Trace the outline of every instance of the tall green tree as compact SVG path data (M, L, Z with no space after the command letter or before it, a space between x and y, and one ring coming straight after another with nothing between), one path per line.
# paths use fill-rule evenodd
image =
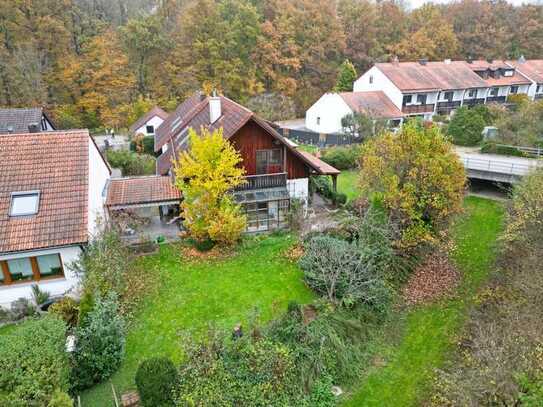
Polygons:
M353 89L353 85L354 81L358 78L356 70L353 64L348 60L346 60L340 65L337 80L334 90L337 92L351 92Z

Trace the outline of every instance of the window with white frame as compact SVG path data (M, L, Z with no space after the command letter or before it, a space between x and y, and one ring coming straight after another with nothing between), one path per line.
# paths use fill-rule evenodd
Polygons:
M27 191L25 192L13 192L11 195L11 199L10 210L9 215L13 217L18 216L27 216L36 214L38 212L39 204L39 199L40 195L39 191Z
M475 98L477 94L477 90L475 89L470 89L468 92L468 97L471 98Z
M504 72L504 76L507 77L512 77L514 74L514 70L505 70Z
M412 95L404 95L403 98L403 105L411 104L412 102Z
M152 125L147 125L146 128L146 133L150 135L154 135L155 131L154 126Z
M519 89L519 88L520 87L515 85L510 87L510 94L517 94Z
M543 93L543 85L538 85L536 91L536 93Z
M492 97L496 97L498 95L499 89L500 88L495 87L493 88L491 88L490 91L489 95Z

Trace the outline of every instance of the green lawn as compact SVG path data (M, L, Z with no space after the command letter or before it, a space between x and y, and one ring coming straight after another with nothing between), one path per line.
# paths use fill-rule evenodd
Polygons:
M352 170L343 170L338 178L338 185L337 183L338 192L346 195L349 202L359 196L358 181L358 177L359 171L354 169Z
M477 290L490 274L495 258L495 244L502 225L503 207L498 203L480 198L470 197L465 200L466 215L454 226L455 249L453 257L463 274L463 281L459 288L457 298L428 306L422 306L402 315L398 315L398 320L388 326L383 334L384 339L376 353L387 362L377 367L371 368L367 376L363 378L356 392L344 405L349 406L396 406L400 407L421 405L427 397L434 369L440 367L455 344L457 335L466 319L467 312ZM397 329L401 329L399 342L395 344L385 338L398 335Z
M235 257L224 260L189 262L182 260L176 246L163 246L159 254L147 257L144 261L149 265L149 271L161 279L159 292L145 300L127 337L126 348L126 358L120 370L111 378L118 393L134 386L133 379L138 365L143 359L157 355L168 355L176 361L180 360L179 334L181 330L191 329L197 335L205 331L210 323L229 330L238 322L247 322L255 307L259 309L262 321L269 320L274 316L285 311L289 300L296 300L302 303L310 302L313 297L309 289L303 284L300 271L296 265L287 261L281 254L295 239L290 236L273 236L265 238L250 239ZM111 387L109 382L94 387L82 395L82 405L86 407L110 405Z

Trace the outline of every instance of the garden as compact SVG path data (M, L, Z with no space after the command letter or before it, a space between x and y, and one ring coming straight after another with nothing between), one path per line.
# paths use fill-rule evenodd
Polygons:
M0 365L16 365L22 368L0 371L0 402L9 405L36 403L49 406L71 406L80 395L82 407L110 404L127 391L137 391L143 406L226 405L307 406L362 405L477 405L498 402L539 405L543 399L541 354L537 302L541 276L532 272L542 251L540 229L543 172L537 173L515 188L511 206L464 195L465 179L462 166L439 128L412 122L395 135L385 133L366 142L358 152L359 174L352 170L351 180L339 185L339 195L351 188L348 202L335 201L340 208L337 225L322 232L302 235L295 230L260 236L241 236L244 221L226 193L241 178L236 155L220 134L203 134L177 168L177 179L184 183L187 237L177 244L161 244L158 253L138 257L123 245L113 229L96 237L76 265L83 277L83 295L79 304L67 299L55 304L47 314L0 328ZM497 328L513 333L521 342L492 341ZM65 352L65 337L74 338L70 352ZM498 387L492 378L498 375L506 385ZM25 345L30 339L47 347ZM508 314L498 311L506 305Z

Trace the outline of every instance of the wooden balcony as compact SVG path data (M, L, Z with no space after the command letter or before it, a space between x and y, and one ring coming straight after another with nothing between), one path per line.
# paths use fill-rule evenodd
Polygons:
M287 173L283 172L284 173L264 174L260 175L246 176L245 179L247 182L242 185L238 186L234 191L244 191L261 189L282 187L286 187L287 183Z
M402 112L406 114L427 113L432 113L434 110L435 105L433 104L425 104L421 105L404 105L402 108Z

